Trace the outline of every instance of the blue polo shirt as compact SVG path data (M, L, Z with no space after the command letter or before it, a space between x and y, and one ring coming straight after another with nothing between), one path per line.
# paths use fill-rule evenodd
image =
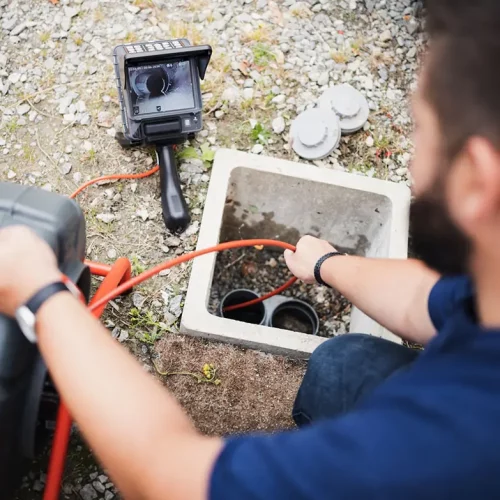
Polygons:
M429 311L438 333L410 368L395 374L348 414L301 429L272 435L237 437L228 440L214 467L210 488L210 500L254 500L331 499L335 500L380 499L401 500L424 499L483 500L500 498L500 330L484 330L475 323L472 287L468 278L445 278L435 286L429 297Z

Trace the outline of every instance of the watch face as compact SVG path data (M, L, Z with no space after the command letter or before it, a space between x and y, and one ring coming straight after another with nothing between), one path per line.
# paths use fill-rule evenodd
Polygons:
M32 343L36 343L36 336L35 329L36 319L34 314L26 306L22 306L17 309L15 316L21 330L27 339Z

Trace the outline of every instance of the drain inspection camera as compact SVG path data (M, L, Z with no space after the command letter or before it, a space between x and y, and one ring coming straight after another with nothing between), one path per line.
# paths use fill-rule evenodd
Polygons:
M135 43L117 46L114 50L114 64L124 129L123 133L117 134L117 140L124 147L144 145L155 145L160 173L161 197L164 223L170 231L183 231L190 223L190 216L181 188L175 160L174 146L194 137L202 128L202 100L200 82L204 78L212 53L210 45L191 46L189 41L185 39Z

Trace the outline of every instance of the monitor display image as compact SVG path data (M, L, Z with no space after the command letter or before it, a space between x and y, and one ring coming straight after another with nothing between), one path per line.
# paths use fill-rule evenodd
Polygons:
M147 64L128 67L128 72L132 109L132 114L135 116L184 110L194 108L195 104L190 62L191 61L176 61L165 63Z

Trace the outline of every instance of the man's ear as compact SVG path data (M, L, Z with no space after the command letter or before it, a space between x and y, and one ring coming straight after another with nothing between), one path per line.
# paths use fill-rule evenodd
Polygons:
M452 216L465 232L472 234L481 226L500 220L500 153L488 140L481 137L472 137L467 143L463 151L456 160L450 172L447 193L448 202Z

